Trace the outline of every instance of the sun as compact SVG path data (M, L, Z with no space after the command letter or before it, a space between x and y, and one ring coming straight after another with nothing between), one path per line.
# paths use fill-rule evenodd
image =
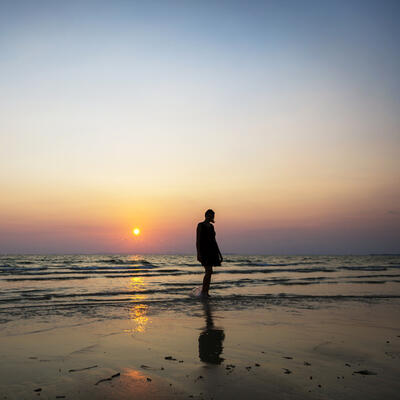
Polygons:
M140 235L140 229L138 228L134 228L133 230L133 234L136 236Z

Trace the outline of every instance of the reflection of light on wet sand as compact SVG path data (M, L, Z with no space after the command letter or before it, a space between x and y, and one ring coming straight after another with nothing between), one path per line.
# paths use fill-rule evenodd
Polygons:
M118 383L118 387L105 387L104 398L117 399L140 399L163 398L156 395L157 388L153 387L153 383L149 386L147 379L148 376L143 375L140 371L134 369L128 368L124 368L121 375L121 379Z
M130 297L133 303L129 308L129 318L133 325L130 329L123 330L126 332L145 332L149 319L147 315L148 308L147 304L137 303L146 299L148 295L134 293L145 289L145 283L142 277L132 277L129 281L129 288L134 291Z
M142 400L152 399L165 400L173 400L187 398L187 395L183 397L182 393L171 387L168 381L162 378L156 376L146 375L139 371L131 368L124 368L121 374L121 379L115 387L108 386L103 388L110 390L104 392L105 396L96 398L97 399L112 399L129 400L133 399Z
M149 322L149 318L146 316L147 312L148 306L144 304L135 304L129 311L129 315L130 319L134 324L134 325L130 330L126 330L126 331L131 332L145 332L147 323Z
M141 373L140 371L128 368L124 370L124 375L125 375L135 380L146 379L146 376Z

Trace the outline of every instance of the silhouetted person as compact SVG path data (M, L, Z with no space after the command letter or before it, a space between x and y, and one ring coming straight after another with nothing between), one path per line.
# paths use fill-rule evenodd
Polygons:
M216 240L216 234L213 226L215 214L213 210L210 209L205 212L205 220L199 223L197 227L196 243L197 251L197 259L205 267L205 275L203 280L202 295L206 297L210 297L208 292L213 271L213 266L220 266L223 259Z
M219 364L225 360L219 356L222 354L223 348L223 342L225 335L223 329L217 329L214 325L213 321L212 314L209 302L203 302L203 306L205 314L206 320L206 326L203 330L199 336L199 356L200 360L207 363L215 364Z

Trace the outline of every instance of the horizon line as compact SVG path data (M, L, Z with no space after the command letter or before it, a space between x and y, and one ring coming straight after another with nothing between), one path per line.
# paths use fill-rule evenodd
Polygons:
M78 256L103 255L108 256L115 255L126 256L130 255L163 256L196 256L196 253L188 253L184 252L170 253L144 252L140 253L124 252L87 252L89 253L67 252L64 253L60 252L38 253L11 252L5 253L0 252L0 257L7 256L64 256L68 255L73 256L73 255ZM298 256L400 256L400 252L386 253L388 252L378 253L307 253L290 253L286 254L272 253L267 254L255 253L229 253L223 253L227 256L271 256L275 257Z

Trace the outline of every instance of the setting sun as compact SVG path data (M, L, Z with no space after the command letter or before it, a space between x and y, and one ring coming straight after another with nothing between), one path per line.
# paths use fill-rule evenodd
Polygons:
M140 229L138 228L134 228L133 230L133 234L136 236L138 236L140 233Z

